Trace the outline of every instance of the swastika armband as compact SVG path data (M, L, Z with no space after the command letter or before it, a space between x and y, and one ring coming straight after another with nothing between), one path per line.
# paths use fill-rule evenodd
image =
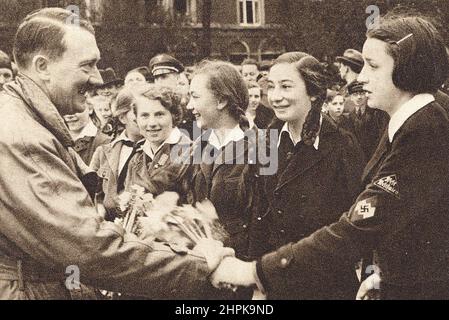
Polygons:
M350 215L350 220L353 222L361 220L363 220L374 217L376 212L377 201L377 197L373 197L365 199L358 201Z

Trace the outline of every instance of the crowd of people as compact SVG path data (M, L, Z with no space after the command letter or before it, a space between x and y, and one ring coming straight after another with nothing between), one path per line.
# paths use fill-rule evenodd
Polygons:
M63 9L46 8L28 15L20 25L14 40L13 63L6 53L0 52L0 111L4 124L0 129L0 149L3 156L0 173L0 299L107 299L101 290L118 293L113 298L186 299L378 299L449 299L449 96L444 92L449 73L449 54L437 29L423 17L389 14L382 18L379 27L368 31L363 50L348 49L331 64L325 64L306 52L286 52L273 61L244 60L239 67L225 61L207 59L190 68L166 53L153 57L148 64L129 71L122 80L111 67L98 71L99 51L91 23L81 19L79 26L64 24L74 14ZM179 195L179 204L195 204L208 198L215 207L220 223L228 235L224 242L203 238L194 249L181 248L175 243L146 239L125 231L119 223L121 194L137 185L156 196L171 190ZM67 266L79 267L82 285L76 289L65 287ZM274 165L276 170L267 175L264 169ZM259 156L269 155L269 164Z

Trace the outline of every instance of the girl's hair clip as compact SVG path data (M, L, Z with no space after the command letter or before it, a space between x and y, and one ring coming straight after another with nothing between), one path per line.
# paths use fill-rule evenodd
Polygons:
M401 39L392 43L399 45L400 43L413 36L413 33L411 33L407 35Z

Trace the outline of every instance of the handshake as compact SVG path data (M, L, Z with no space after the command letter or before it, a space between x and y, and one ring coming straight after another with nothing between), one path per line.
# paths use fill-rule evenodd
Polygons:
M213 286L219 289L225 288L228 289L237 289L237 287L250 287L257 284L256 262L246 262L236 258L235 253L233 249L224 247L222 242L208 239L204 239L197 244L193 250L194 253L204 257L206 259L209 269L212 273L210 277L210 280ZM252 299L265 299L265 297L260 290L256 290Z

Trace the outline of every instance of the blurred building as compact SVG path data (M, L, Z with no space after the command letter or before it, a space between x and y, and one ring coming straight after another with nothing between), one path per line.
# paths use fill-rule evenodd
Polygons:
M8 52L11 51L13 35L17 27L17 22L32 10L47 6L67 7L72 4L78 6L81 15L90 19L96 27L98 44L102 52L102 66L112 66L122 74L131 68L147 64L151 57L161 52L171 53L187 65L192 65L203 57L202 50L206 36L202 25L203 19L203 0L56 0L0 0L0 47ZM273 59L286 50L286 46L281 21L281 0L210 0L210 56L231 61L237 64L249 56L258 60Z
M102 54L101 67L114 67L122 77L125 72L136 67L146 65L153 56L164 51L175 56L187 65L191 65L207 56L227 60L237 64L247 57L254 58L259 61L273 59L283 52L297 50L308 52L320 59L332 62L335 56L340 55L348 48L362 49L366 31L367 7L371 5L378 5L381 15L394 7L411 7L433 18L439 18L440 30L446 33L445 37L449 46L449 37L446 32L449 21L449 0L310 0L0 0L0 49L10 53L12 49L13 38L19 21L27 14L39 8L50 6L67 7L79 11L80 15L88 18L95 25L98 43Z

